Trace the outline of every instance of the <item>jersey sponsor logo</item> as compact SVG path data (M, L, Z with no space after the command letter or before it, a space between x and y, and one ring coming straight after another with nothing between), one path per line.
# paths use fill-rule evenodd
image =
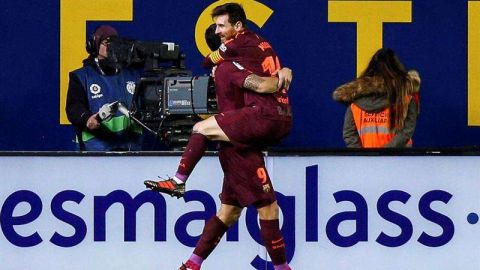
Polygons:
M97 99L103 97L103 94L101 94L101 87L97 84L94 84L90 85L89 89L92 94L93 94L92 99Z
M127 81L126 84L126 89L128 92L129 93L133 95L134 93L134 91L136 86L134 81Z
M285 105L289 104L289 98L287 97L276 97L277 102L283 104L287 104Z
M240 70L245 70L245 68L240 64L234 61L232 63Z
M278 115L282 116L286 116L291 117L292 115L291 109L288 105L287 107L277 106L277 111Z

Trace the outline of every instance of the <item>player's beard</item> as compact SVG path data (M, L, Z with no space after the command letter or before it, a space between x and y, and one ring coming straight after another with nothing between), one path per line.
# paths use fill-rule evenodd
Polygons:
M220 38L222 43L225 43L225 41L229 40L234 38L237 33L236 31L232 30L231 30L226 34L219 34Z

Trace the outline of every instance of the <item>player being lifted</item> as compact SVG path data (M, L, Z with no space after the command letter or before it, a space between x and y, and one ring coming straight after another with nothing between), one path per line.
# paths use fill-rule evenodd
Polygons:
M271 181L265 167L262 149L283 139L290 132L292 117L287 92L292 77L291 70L287 68L280 69L280 61L268 42L246 28L246 16L242 7L235 3L228 3L217 7L211 12L216 24L216 33L224 44L205 59L206 66L216 65L214 74L218 105L221 113L195 124L192 135L181 159L177 172L174 177L163 181L144 181L147 188L181 198L185 192L185 183L206 150L208 139L220 142L219 157L224 175L223 187L220 196L221 206L216 215L206 222L202 235L189 259L179 268L198 270L230 226L237 221L244 207L251 205L256 207L259 215L262 239L274 266L275 270L286 270L290 269L286 259L285 244L279 227L279 209Z

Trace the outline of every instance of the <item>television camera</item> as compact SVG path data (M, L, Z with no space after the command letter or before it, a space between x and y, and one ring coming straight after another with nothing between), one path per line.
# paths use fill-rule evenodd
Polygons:
M143 65L144 75L137 81L131 105L128 112L129 117L139 123L165 143L169 149L175 150L183 148L188 141L193 126L197 121L201 120L200 116L216 113L217 107L214 84L211 76L194 76L185 66L185 54L181 53L179 45L172 43L149 41L142 41L120 38L115 38L110 41L108 48L108 60L115 68L136 67ZM117 105L111 108L119 108Z

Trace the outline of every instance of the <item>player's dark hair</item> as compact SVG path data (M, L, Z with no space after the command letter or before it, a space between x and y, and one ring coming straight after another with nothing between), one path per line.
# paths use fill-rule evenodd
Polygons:
M408 77L408 74L404 66L400 61L398 57L392 49L386 48L381 48L373 56L364 72L361 74L360 78L365 77L378 77L383 79L387 92L387 96L390 106L390 128L398 130L402 128L407 114L408 106L407 96L413 92L413 86Z
M229 18L229 22L233 25L239 21L241 22L244 27L246 27L246 22L247 20L245 12L243 8L240 4L236 3L227 3L216 7L212 12L211 16L214 18L221 15L225 15L228 14Z
M216 31L216 24L212 24L206 29L205 34L205 38L206 42L212 52L216 50L220 47L221 43L221 38L215 33Z

